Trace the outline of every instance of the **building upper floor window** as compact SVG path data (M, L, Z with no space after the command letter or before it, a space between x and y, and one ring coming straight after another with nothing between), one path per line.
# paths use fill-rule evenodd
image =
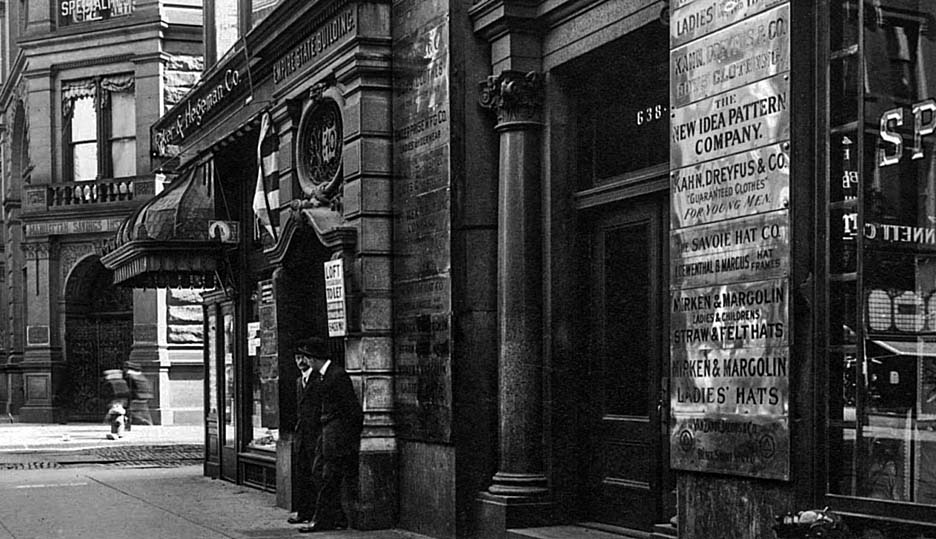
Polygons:
M136 174L136 116L133 74L125 74L64 82L62 86L63 116L63 149L64 175L67 180L80 181L131 176Z
M207 62L209 65L221 59L236 43L242 36L260 23L275 7L280 0L212 0L205 3L206 15L205 21Z

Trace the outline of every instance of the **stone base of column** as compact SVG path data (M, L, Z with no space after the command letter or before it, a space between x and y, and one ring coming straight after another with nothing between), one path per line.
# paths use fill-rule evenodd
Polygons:
M555 502L547 497L539 496L507 496L494 494L490 492L482 492L476 500L476 511L477 519L474 525L473 537L488 539L506 539L508 529L548 526L558 524Z
M398 492L397 455L395 450L368 449L364 443L359 458L359 473L356 496L352 496L352 514L349 518L353 527L360 530L369 530L386 529L394 527L397 521Z

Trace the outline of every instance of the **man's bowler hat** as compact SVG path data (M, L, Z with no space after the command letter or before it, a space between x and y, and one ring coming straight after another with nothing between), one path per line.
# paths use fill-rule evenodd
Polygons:
M330 358L331 354L326 340L318 337L312 337L300 340L296 344L296 353L315 358L326 359Z

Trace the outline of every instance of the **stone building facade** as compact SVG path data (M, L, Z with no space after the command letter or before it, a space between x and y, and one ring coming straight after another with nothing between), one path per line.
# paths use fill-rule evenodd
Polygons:
M182 179L149 203L149 208L196 208L201 222L173 237L151 232L174 222L147 210L124 222L103 260L121 282L210 286L204 297L206 474L275 491L280 506L293 506L294 341L312 334L331 338L334 356L350 372L365 411L353 527L400 527L436 537L771 537L779 521L791 535L814 523L828 531L847 525L860 537L932 537L932 340L933 148L936 114L931 88L933 8L926 2L890 0L871 2L722 0L590 2L284 0L239 11L233 40L210 34L206 42L217 50L201 84L153 125L155 166Z
M197 295L114 287L112 274L99 263L101 249L127 215L161 189L167 178L150 170L149 127L178 96L196 83L202 69L201 4L196 2L120 1L111 3L32 0L8 3L4 23L4 75L0 98L2 111L3 227L3 353L0 362L0 400L6 413L23 422L100 421L106 409L100 382L103 369L120 368L127 359L138 362L157 390L151 405L156 423L200 423L202 365L200 312Z

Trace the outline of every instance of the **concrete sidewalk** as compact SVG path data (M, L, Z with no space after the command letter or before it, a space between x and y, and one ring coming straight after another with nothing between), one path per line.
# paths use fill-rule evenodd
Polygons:
M103 423L43 424L3 423L0 426L0 453L32 451L30 452L81 450L105 447L113 447L143 445L151 446L172 445L204 445L204 427L200 425L133 425L132 430L119 440L109 440L105 437L110 431L109 425Z
M265 492L203 477L199 465L181 468L148 470L91 469L19 471L0 474L0 539L126 539L132 537L145 537L149 539L280 539L308 537L319 539L429 539L422 536L398 530L368 531L347 530L306 535L298 533L298 527L285 522L290 512L275 506L275 495Z

